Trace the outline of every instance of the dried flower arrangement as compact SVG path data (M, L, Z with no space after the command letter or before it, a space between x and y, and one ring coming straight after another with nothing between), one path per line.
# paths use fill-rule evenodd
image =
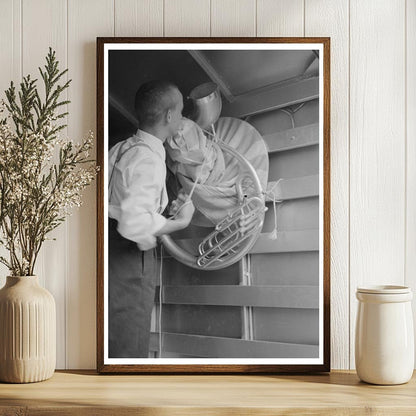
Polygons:
M7 266L13 276L31 276L40 250L49 233L61 224L70 213L71 207L80 207L82 191L93 181L97 170L95 162L89 155L93 142L92 132L79 145L60 138L59 132L67 126L58 122L69 113L60 111L69 101L60 99L61 94L69 87L70 80L60 86L59 82L68 69L60 72L54 50L49 49L44 70L39 69L44 85L44 95L42 99L37 88L37 81L29 76L24 77L17 92L13 82L6 91L7 102L2 102L0 106L0 244L8 250L10 258L0 257L0 262Z

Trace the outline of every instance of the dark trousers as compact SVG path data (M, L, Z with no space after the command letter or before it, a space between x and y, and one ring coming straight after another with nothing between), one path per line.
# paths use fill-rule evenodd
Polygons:
M156 267L156 259L155 250L141 251L135 243L122 237L117 231L117 220L109 219L109 302L109 358L147 358L149 353L151 314L154 303L155 293Z

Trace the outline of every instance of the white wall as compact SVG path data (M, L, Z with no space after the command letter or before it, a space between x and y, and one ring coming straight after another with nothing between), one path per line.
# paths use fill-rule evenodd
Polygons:
M355 290L358 285L388 282L416 286L416 0L205 0L0 0L0 90L4 91L11 79L18 81L23 74L32 73L42 64L49 45L55 49L63 67L69 66L69 77L73 79L68 95L70 100L68 127L65 133L77 141L90 129L95 130L95 37L100 36L331 36L331 216L331 268L331 310L332 368L354 368L354 328L356 312ZM95 185L86 192L83 205L55 235L59 241L46 243L36 270L43 282L55 295L58 313L58 368L95 368Z

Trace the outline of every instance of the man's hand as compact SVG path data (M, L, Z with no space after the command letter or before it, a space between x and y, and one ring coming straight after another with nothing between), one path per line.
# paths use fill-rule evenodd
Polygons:
M195 207L192 201L192 200L187 197L186 196L185 202L181 205L179 207L175 215L175 219L187 225L189 225L195 210Z
M181 190L178 195L177 199L172 202L169 210L169 214L172 215L171 220L177 221L184 225L185 227L188 226L192 218L195 208L191 200L185 192Z
M179 208L186 202L187 198L187 196L183 190L181 189L178 195L177 199L172 202L170 207L169 210L169 215L174 216L178 213Z
M166 224L159 230L154 235L159 236L166 234L170 234L173 232L186 228L189 224L192 218L195 208L191 200L184 192L183 195L179 196L172 204L174 207L174 211L175 213L173 217L167 219ZM171 206L170 211L171 212L173 211Z

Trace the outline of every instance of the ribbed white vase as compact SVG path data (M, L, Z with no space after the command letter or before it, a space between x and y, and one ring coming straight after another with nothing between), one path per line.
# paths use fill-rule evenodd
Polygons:
M25 383L36 382L48 379L53 375L56 363L56 314L54 297L45 289L40 287L36 276L24 276L20 277L8 276L5 285L0 291L0 381L14 383Z

